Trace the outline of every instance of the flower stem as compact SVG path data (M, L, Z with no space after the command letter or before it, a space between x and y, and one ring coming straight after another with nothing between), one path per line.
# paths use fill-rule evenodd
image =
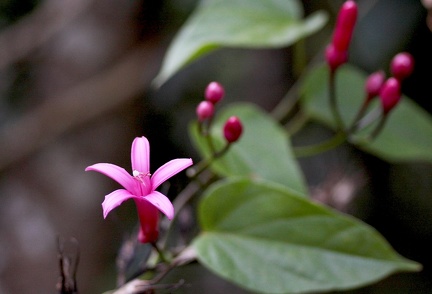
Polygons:
M206 140L209 147L211 151L211 153L214 153L215 152L215 148L213 142L213 141L210 135L210 130L213 120L212 116L211 118L209 118L206 124L200 121L198 121L198 131Z
M351 134L357 131L357 128L358 130L360 120L363 118L369 105L369 101L365 100L365 101L362 105L347 131L348 134Z
M375 139L377 137L384 127L387 120L387 115L382 115L380 119L377 126L376 127L372 132L368 138L369 141L371 141Z
M212 152L212 154L209 158L205 159L204 159L195 165L195 169L191 169L191 174L189 174L190 179L192 180L196 179L198 175L199 175L210 166L213 161L218 158L222 156L228 151L230 146L231 146L231 143L227 142L227 143L224 147L224 148L219 151L215 152Z
M334 70L330 70L329 81L329 95L330 107L338 129L344 132L345 129L343 121L337 106L336 87L336 73Z
M346 139L347 138L345 132L338 132L331 138L327 140L314 145L307 146L301 147L294 147L293 151L294 151L295 156L299 158L302 157L314 156L314 155L325 152L334 148L342 144Z

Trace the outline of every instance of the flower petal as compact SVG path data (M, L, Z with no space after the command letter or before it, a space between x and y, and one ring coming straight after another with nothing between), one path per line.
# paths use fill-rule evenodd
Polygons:
M150 148L149 143L146 137L142 136L143 137L139 137L135 138L132 144L131 153L131 159L132 167L133 171L136 170L143 173L149 173L150 171Z
M137 181L124 169L120 167L113 164L105 163L98 163L93 165L86 168L85 171L95 171L103 174L111 178L116 181L125 188L125 189L134 194L137 190Z
M127 200L131 198L138 198L138 197L123 189L118 189L109 194L105 196L105 199L102 204L103 210L103 214L104 218L106 218L109 212L120 205L122 203Z
M192 160L190 159L184 158L182 159L175 159L170 161L166 163L155 171L151 178L152 184L152 189L154 190L162 183L174 175L185 169L193 164Z
M174 208L172 204L168 198L164 195L161 193L157 191L153 191L153 192L143 197L143 198L152 204L163 213L171 220L174 216Z

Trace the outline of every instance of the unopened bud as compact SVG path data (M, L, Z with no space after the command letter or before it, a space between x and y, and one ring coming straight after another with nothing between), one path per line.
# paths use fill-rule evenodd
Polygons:
M410 76L413 71L414 67L414 59L411 54L410 54L406 52L401 52L394 56L391 62L390 68L392 75L396 78L401 81L407 77Z
M325 56L327 63L332 71L335 71L338 67L346 62L348 58L348 55L347 51L339 51L335 48L333 44L329 44L326 48L325 52Z
M242 133L243 127L239 118L235 116L231 116L226 122L223 129L225 139L230 143L234 142L238 140Z
M196 109L196 113L199 121L201 122L213 116L214 112L214 106L211 102L207 101L201 101L198 105Z
M380 98L384 114L386 114L395 107L398 103L401 97L401 89L400 82L397 78L392 77L388 79L387 80L382 87L380 93Z
M347 0L342 6L339 11L336 22L334 31L333 36L332 44L335 46L336 50L343 52L343 51L347 51L349 46L354 28L356 22L358 11L357 4L351 0Z
M385 81L385 73L382 71L378 71L369 75L369 76L366 81L365 86L365 90L367 94L367 101L369 101L373 98L379 95L382 87Z
M206 100L211 102L211 103L215 104L220 101L223 97L225 93L223 86L220 83L216 82L213 82L209 83L205 90L205 98Z

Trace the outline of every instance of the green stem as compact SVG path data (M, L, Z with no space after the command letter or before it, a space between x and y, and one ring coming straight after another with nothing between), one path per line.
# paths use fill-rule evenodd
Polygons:
M151 244L152 246L157 252L161 261L164 263L167 263L168 261L164 254L164 253L158 246L156 242L152 242Z
M293 136L295 134L308 122L309 118L304 112L300 109L285 126L286 130L289 135L289 136Z
M345 129L343 121L337 106L336 87L336 72L332 70L330 71L329 80L329 95L330 107L338 129L344 132Z
M331 138L327 140L314 145L307 146L301 147L295 147L293 148L295 156L298 157L304 157L313 156L317 154L325 152L334 148L340 145L344 142L346 141L346 134L343 132L338 132Z

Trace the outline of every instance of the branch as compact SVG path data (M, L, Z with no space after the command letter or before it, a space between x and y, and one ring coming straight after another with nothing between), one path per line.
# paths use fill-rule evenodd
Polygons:
M126 102L131 100L144 89L149 86L159 67L160 60L158 42L149 41L130 52L121 60L111 68L100 74L87 80L73 88L47 99L45 103L36 108L17 120L5 123L0 129L0 171L30 155L46 144L65 132L113 110Z

